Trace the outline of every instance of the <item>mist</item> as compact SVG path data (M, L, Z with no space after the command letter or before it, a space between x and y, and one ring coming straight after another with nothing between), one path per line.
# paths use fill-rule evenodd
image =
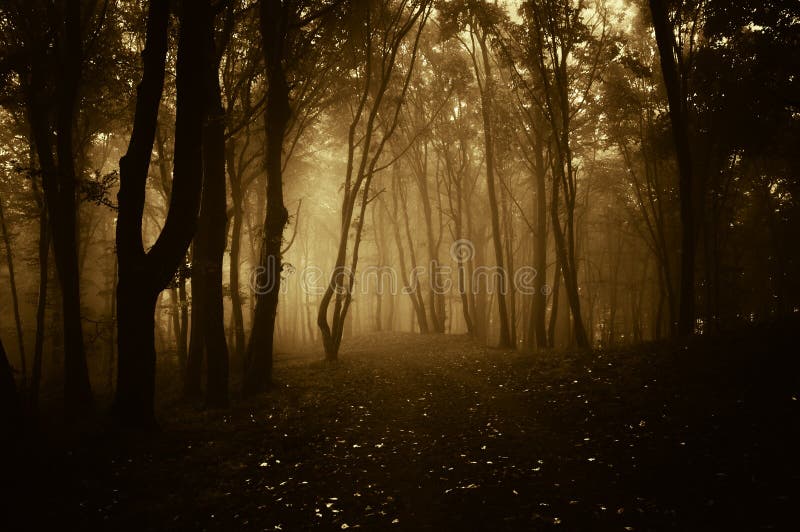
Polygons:
M68 523L101 529L533 529L661 530L782 528L789 522L798 472L797 358L793 353L800 306L798 238L798 9L787 1L637 0L432 1L428 0L117 0L6 0L0 8L0 452L11 466L3 516L14 530ZM52 509L46 517L26 509L39 505Z

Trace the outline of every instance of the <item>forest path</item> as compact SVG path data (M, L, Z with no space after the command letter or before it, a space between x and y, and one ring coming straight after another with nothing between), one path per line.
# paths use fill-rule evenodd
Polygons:
M796 455L800 417L797 365L763 364L764 354L778 355L781 345L733 339L724 345L703 343L687 349L665 346L587 354L544 353L533 356L485 348L464 337L383 333L357 338L345 345L338 364L298 358L280 359L275 371L275 390L261 398L236 402L229 411L196 412L179 405L161 407L162 434L124 443L104 435L63 457L54 476L54 515L87 528L122 530L227 530L372 529L695 530L723 529L722 522L739 529L776 528L798 501L797 488L800 472Z

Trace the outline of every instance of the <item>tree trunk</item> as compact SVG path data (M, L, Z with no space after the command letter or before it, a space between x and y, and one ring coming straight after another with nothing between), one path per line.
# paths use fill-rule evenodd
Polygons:
M420 333L428 333L427 321L423 306L421 309L417 295L416 290L413 285L409 282L409 276L400 228L398 202L399 193L396 187L398 186L396 173L393 175L395 190L392 196L393 202L392 225L398 254L398 258L400 265L400 274L403 284L402 292L407 294L411 301L414 314Z
M218 73L219 59L213 36L213 18L208 18L204 32L207 39L206 49L207 59L206 85L207 95L206 122L203 134L203 189L199 222L193 248L192 289L193 300L192 313L192 340L187 361L186 394L191 397L200 395L202 362L205 355L207 373L206 406L210 408L225 408L228 404L228 385L229 367L228 350L225 335L222 284L222 265L227 239L227 220L225 154L225 127Z
M681 234L681 266L678 331L681 336L693 335L694 327L695 288L694 284L695 264L695 241L692 160L689 142L687 96L682 89L675 57L675 38L672 25L669 20L667 6L663 0L649 0L669 106L669 112L679 171L679 183Z
M113 379L116 360L116 337L115 333L117 324L117 294L115 289L117 284L118 267L117 256L115 254L114 259L112 280L110 289L109 312L109 317L111 325L108 346L107 379L108 390L113 393L114 389L114 379Z
M0 425L3 429L0 433L0 449L6 444L9 444L17 435L22 426L22 411L19 397L12 369L10 365L1 338L0 340Z
M555 348L555 335L558 316L560 289L562 275L560 261L557 257L553 274L552 295L552 300L547 333L548 343L548 348Z
M410 266L411 266L410 277L406 277L405 272L402 272L408 293L412 299L412 304L416 314L420 334L428 334L430 330L429 326L434 324L429 323L423 295L418 278L418 265L414 248L414 240L412 236L410 220L408 213L408 206L407 197L402 188L398 189L401 202L405 232L409 250ZM397 187L404 187L398 178L396 182ZM398 251L402 254L402 247L398 247ZM427 309L432 313L434 309ZM432 315L431 321L435 320ZM405 270L405 266L401 269Z
M484 133L487 188L491 219L492 236L496 262L499 272L498 282L496 287L500 324L500 333L498 347L507 348L512 346L509 318L506 300L507 281L503 255L503 247L500 226L498 203L495 188L494 137L491 118L492 114L493 81L485 36L479 39L481 50L485 75L484 85L481 91L481 103Z
M181 362L182 368L185 368L187 362L188 354L189 315L189 306L186 282L187 277L184 265L180 266L177 283L177 288L180 311L180 323L177 349Z
M170 307L171 326L175 342L177 365L181 370L185 370L185 359L186 353L180 351L181 343L181 335L182 335L180 319L180 303L177 285L175 286L171 286L169 290L170 294Z
M317 323L321 332L327 360L337 359L349 307L351 303L366 208L370 200L369 194L376 167L385 146L395 131L402 106L406 96L423 28L430 14L431 5L426 0L410 8L409 16L404 20L400 12L384 18L389 19L388 27L382 27L382 43L377 46L377 52L373 58L373 39L381 41L381 33L373 31L371 9L366 9L364 23L366 28L364 45L366 58L362 89L359 95L356 112L348 130L348 156L338 249L334 269L317 313ZM410 50L409 66L405 74L399 96L392 99L391 106L388 110L392 116L390 124L385 126L377 143L373 147L382 102L395 69L398 51L406 36L419 20L418 29ZM345 267L348 256L347 252L351 228L355 233L349 269ZM355 137L365 111L367 116L361 138L357 141ZM373 62L381 64L377 77L373 78ZM336 293L332 317L329 324L328 311ZM354 218L356 206L360 198L358 217ZM397 9L403 11L406 4L400 4Z
M57 28L56 33L61 42L60 68L55 99L56 115L55 128L58 133L54 142L49 109L51 96L46 91L45 73L35 67L31 69L26 105L33 138L42 175L42 182L53 244L56 267L61 288L64 343L64 390L65 410L69 418L79 417L92 408L92 399L82 335L76 232L76 179L72 138L81 68L80 3L76 0L70 0L65 7L63 27ZM53 152L54 143L58 162Z
M285 40L288 22L286 9L281 3L260 1L260 29L269 87L265 117L266 138L267 208L264 224L264 237L260 268L258 272L256 302L252 331L246 357L247 368L243 380L243 394L252 395L266 390L271 383L275 324L281 281L283 232L288 219L288 213L284 205L282 176L283 158L283 145L288 124L291 117L290 96L284 69Z
M233 206L233 217L230 256L230 274L229 281L231 296L231 314L234 342L233 357L236 362L242 363L245 349L245 337L240 284L241 243L244 213L242 191L241 176L234 167L234 143L230 141L226 147L227 153L227 165L230 181Z
M445 317L439 312L441 305L440 301L441 297L434 288L438 282L439 268L438 250L433 230L433 216L428 185L428 154L427 143L423 140L424 145L421 156L422 160L418 165L419 169L416 176L416 180L421 202L425 224L426 238L429 264L428 271L428 309L430 317L430 324L436 333L444 333Z
M204 92L195 90L203 85L205 78L204 58L206 17L210 17L207 1L189 8L185 5L181 8L176 80L177 98L173 182L169 211L162 232L149 252L145 253L142 240L142 218L147 178L155 136L159 106L163 90L168 39L169 4L168 0L152 0L149 6L146 43L143 53L144 73L138 89L132 134L127 152L120 161L120 190L118 195L119 211L116 236L119 261L118 304L118 382L114 407L115 418L122 424L147 428L155 426L154 402L156 357L154 312L159 293L168 285L183 260L196 229L202 183L202 134L205 106Z
M38 400L42 369L42 362L44 346L45 323L49 274L49 260L50 236L44 203L40 203L39 242L38 250L39 266L39 282L36 313L36 324L35 341L29 400L31 412L35 414L38 410Z
M209 225L207 232L208 260L203 269L207 294L204 322L205 343L207 360L207 375L206 406L214 408L227 407L228 400L229 357L224 325L224 308L222 284L222 273L223 260L227 242L227 216L225 158L225 125L219 84L218 69L219 62L215 61L208 73L210 87L207 125L204 132L204 158L203 205L201 209L200 228L206 220ZM213 26L209 20L208 39L213 42Z
M534 236L534 262L536 273L534 280L534 289L531 318L532 322L532 329L535 335L537 348L542 349L547 348L548 344L547 332L545 326L547 295L546 291L547 255L547 234L546 187L545 183L546 177L546 166L544 160L542 146L538 143L534 148L535 173L534 179L536 202L536 232Z
M18 295L11 244L4 213L4 207L0 199L0 230L2 234L5 250L9 275L13 309L20 357L20 363L22 382L22 389L25 389L27 381L27 362L25 352L24 336L19 307Z

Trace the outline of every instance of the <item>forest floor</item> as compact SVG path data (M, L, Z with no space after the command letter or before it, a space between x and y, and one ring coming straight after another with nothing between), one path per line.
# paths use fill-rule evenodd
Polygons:
M123 435L100 431L58 449L37 452L40 458L24 465L25 481L13 487L27 502L3 498L14 505L2 517L17 517L29 531L51 522L72 530L301 530L305 529L486 530L795 530L800 494L800 367L796 353L784 348L794 329L746 331L718 340L696 340L690 345L661 344L587 354L552 352L532 356L482 347L464 337L377 333L349 341L335 365L298 356L278 358L273 392L249 401L236 400L230 410L201 412L164 398L159 413L162 431L153 435Z

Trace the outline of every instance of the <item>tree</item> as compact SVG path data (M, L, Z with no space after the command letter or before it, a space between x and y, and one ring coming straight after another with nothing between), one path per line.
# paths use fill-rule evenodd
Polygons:
M352 118L348 129L347 162L341 212L341 224L337 254L332 274L321 301L317 318L327 359L337 359L348 311L351 304L365 215L368 204L375 199L370 193L370 188L385 146L396 130L416 59L420 36L431 11L431 2L423 1L413 4L371 0L353 10L350 35L353 56L362 62L351 66L354 83L359 84L356 101L352 103ZM412 43L406 49L408 60L405 73L400 72L399 55L408 35L416 25L417 29ZM403 74L400 83L392 83L397 74ZM334 304L330 322L328 314L332 299ZM353 232L352 248L349 253L351 228ZM389 89L396 91L390 96Z
M607 43L607 25L605 8L596 2L591 13L585 0L549 0L545 2L527 4L525 13L538 54L537 80L542 87L543 113L551 129L554 155L551 162L552 176L550 215L557 256L564 282L564 287L572 316L573 334L578 348L589 348L590 342L583 321L578 283L578 261L576 255L575 209L577 198L577 180L578 166L575 160L575 117L588 106L590 92L598 79L599 68ZM560 218L563 209L565 219Z
M399 127L401 133L392 144L398 160L407 163L415 182L422 210L427 248L428 302L428 313L431 328L438 333L444 333L447 319L445 311L445 294L435 288L441 285L441 269L439 253L444 231L442 202L440 192L442 179L440 150L436 150L432 127L446 105L450 105L456 74L446 72L451 66L446 63L446 53L437 53L429 37L425 36L421 49L421 56L429 68L418 69L409 86L407 102ZM418 301L421 313L425 314L424 299L420 296ZM438 213L438 225L433 219Z
M7 55L10 69L18 73L22 98L30 129L29 137L34 145L42 177L42 184L53 245L56 268L61 289L64 342L64 396L66 413L72 418L79 417L92 407L92 395L88 374L81 321L81 297L79 279L76 211L78 175L76 171L76 145L73 133L77 119L79 95L85 63L85 40L91 37L86 30L96 14L93 10L82 11L80 0L65 0L52 6L39 2L10 2L3 6L4 33L9 34Z
M228 348L225 336L222 280L223 258L227 241L227 216L225 159L226 149L225 130L226 126L219 79L220 62L233 30L233 4L229 3L218 43L215 38L212 19L206 37L205 89L206 93L206 122L203 133L203 188L198 229L194 239L192 263L192 330L187 362L186 393L190 396L199 396L202 364L204 355L207 363L206 407L226 407L228 403L228 381L229 371Z
M547 330L545 325L547 300L546 284L548 248L547 187L549 160L551 155L552 135L547 126L542 85L539 81L540 53L531 17L523 15L523 23L510 26L506 34L500 36L498 40L512 75L512 84L516 98L516 108L521 126L517 141L520 146L524 162L531 175L535 201L534 205L535 221L530 228L534 240L533 249L535 275L528 324L528 339L531 344L534 340L538 350L549 347ZM522 14L526 15L526 9L522 8Z
M22 413L21 406L12 368L9 362L1 338L0 341L0 423L4 428L0 437L0 448L14 438L21 427L22 423Z
M457 36L456 32L463 28L468 31L469 40L458 38L469 54L472 61L475 79L479 89L484 141L484 153L486 169L486 179L493 245L497 270L495 293L497 298L500 323L499 347L504 348L512 347L513 325L510 321L506 295L509 289L508 275L501 231L499 208L496 189L496 175L497 167L495 156L496 127L494 123L496 101L496 83L493 72L493 60L490 48L490 42L502 18L500 9L495 5L488 5L483 2L470 0L449 6L444 16L450 26L449 32Z
M325 46L317 42L326 22L330 24L340 2L329 3L304 14L306 6L301 3L285 2L273 2L262 0L259 4L259 26L268 84L265 116L266 150L266 209L259 269L255 279L256 297L252 331L247 348L243 389L244 395L251 395L266 390L271 382L275 325L282 271L283 233L289 218L283 195L283 174L285 165L305 127L314 114L314 105L319 102L322 92L311 84L318 82L324 83L324 77L318 77L330 67L310 50L315 46L324 50ZM292 142L286 147L287 135L292 127L296 131ZM302 61L307 52L313 59L310 66Z
M434 144L444 168L444 186L447 203L446 213L452 222L451 230L453 242L451 253L457 262L457 290L460 297L463 318L468 334L476 336L478 327L476 323L475 298L472 281L472 269L470 265L475 251L473 246L467 243L471 236L467 228L471 201L479 176L480 164L476 159L474 147L471 142L473 124L479 121L479 117L474 114L466 103L471 95L466 83L459 83L460 89L456 93L453 110L444 114L435 126ZM461 66L460 71L466 71L467 65L465 61Z
M4 212L4 208L2 200L0 200L0 232L3 240L9 274L9 280L11 289L12 299L17 336L17 340L19 348L20 360L22 375L23 389L27 380L27 364L25 350L24 336L19 307L18 294L11 244L11 240Z
M682 59L683 50L675 40L675 29L669 18L666 0L649 0L664 81L666 89L676 154L678 162L681 230L681 264L678 333L684 336L690 335L694 332L695 266L695 236L692 159L689 141L688 118L688 94L685 76L681 76L678 66Z
M206 106L206 93L196 89L204 86L207 78L204 52L207 48L207 36L211 26L208 1L189 7L183 3L179 16L180 23L176 72L176 115L173 178L169 211L163 228L152 248L145 252L142 241L142 218L145 202L145 189L155 136L159 106L163 90L168 43L169 5L168 0L152 0L148 12L145 49L142 54L144 70L137 94L133 128L127 152L120 161L119 212L116 237L119 268L117 292L118 310L118 382L114 407L115 418L122 424L148 428L155 426L154 402L156 357L154 312L159 293L166 287L181 264L196 229L203 178L202 137Z
M244 299L241 288L240 271L242 260L241 248L243 231L245 227L246 208L248 192L254 181L261 176L260 165L263 159L264 143L255 133L251 126L261 115L266 99L264 77L258 74L263 71L263 52L257 42L260 37L258 26L259 17L245 10L239 24L238 38L230 40L223 55L222 88L226 120L226 168L230 185L232 207L229 214L231 219L230 268L231 325L232 329L231 355L234 360L243 365L246 346L244 316L242 309Z
M604 80L605 96L604 111L608 120L607 131L608 141L620 154L631 184L618 192L622 203L631 213L632 224L654 258L658 267L659 297L656 323L657 335L661 332L662 322L666 321L670 334L676 332L678 306L675 285L674 221L673 212L677 211L676 182L672 166L672 150L664 151L667 130L664 126L666 103L663 92L658 90L654 70L658 66L652 58L653 43L649 31L649 22L638 21L626 38L625 47L618 60L610 65ZM665 302L667 308L665 321L662 310Z

